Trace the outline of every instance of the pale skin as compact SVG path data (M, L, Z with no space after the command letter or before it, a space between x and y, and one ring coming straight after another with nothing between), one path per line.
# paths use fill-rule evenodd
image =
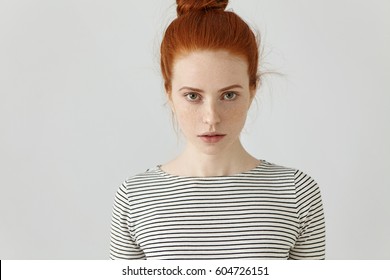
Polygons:
M222 50L214 51L202 50L188 53L177 57L174 63L171 91L166 93L168 100L180 129L186 140L186 144L182 153L175 159L161 166L162 170L172 175L202 177L231 175L241 173L254 168L259 165L259 161L245 150L240 140L240 135L245 123L247 114L256 92L256 88L250 87L247 62L242 58Z

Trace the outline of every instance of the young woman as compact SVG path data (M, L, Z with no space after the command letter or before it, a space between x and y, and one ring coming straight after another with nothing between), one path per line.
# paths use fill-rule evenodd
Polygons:
M311 177L295 169L283 167L255 158L246 151L240 141L240 133L244 125L248 111L259 85L258 60L258 45L254 34L246 23L233 12L225 11L228 0L177 0L177 17L167 28L161 46L161 66L168 101L186 141L186 147L178 157L169 162L132 177L125 181L116 193L112 217L110 259L325 259L325 230L322 203L319 188Z

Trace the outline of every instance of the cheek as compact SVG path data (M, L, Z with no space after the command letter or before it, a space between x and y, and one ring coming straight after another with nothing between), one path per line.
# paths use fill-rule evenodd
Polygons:
M230 121L228 122L240 123L245 122L247 114L247 107L243 104L238 104L240 105L236 106L227 107L224 113L224 119L228 119Z
M193 108L184 106L179 109L181 110L176 110L176 118L178 122L178 123L182 130L189 130L193 128L198 121L197 119L198 115L198 112Z

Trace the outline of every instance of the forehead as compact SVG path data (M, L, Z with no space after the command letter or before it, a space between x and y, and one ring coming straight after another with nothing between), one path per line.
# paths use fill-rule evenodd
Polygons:
M222 50L217 51L204 50L200 51L195 51L183 54L177 57L174 61L172 83L204 83L211 84L219 83L223 84L230 83L242 83L249 80L248 69L248 63L241 57Z

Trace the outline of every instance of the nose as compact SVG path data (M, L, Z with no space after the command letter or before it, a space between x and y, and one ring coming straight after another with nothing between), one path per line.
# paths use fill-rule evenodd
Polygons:
M203 122L211 126L215 126L217 124L221 121L219 112L217 104L214 103L216 102L210 102L206 104L204 104Z

